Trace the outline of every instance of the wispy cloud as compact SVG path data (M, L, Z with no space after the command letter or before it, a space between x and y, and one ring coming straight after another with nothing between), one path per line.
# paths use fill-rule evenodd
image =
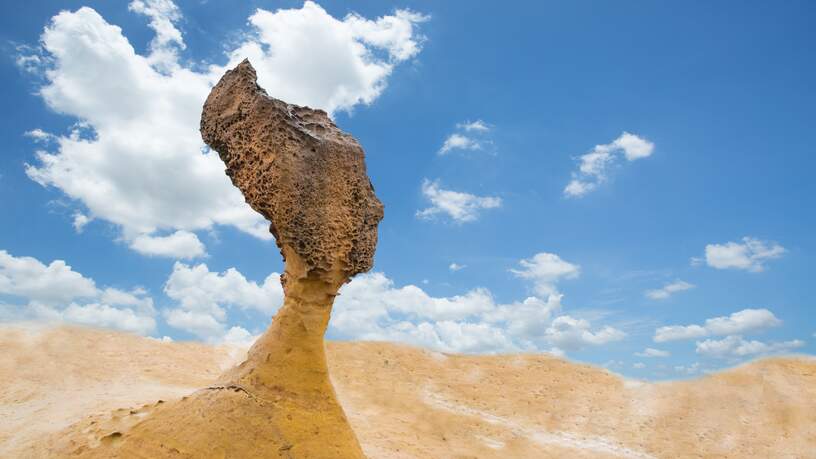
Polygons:
M422 219L429 219L441 215L446 215L459 224L477 220L482 210L498 208L502 205L501 197L481 196L441 188L438 181L432 181L425 179L422 185L422 194L432 203L431 207L417 211L416 216Z
M485 149L485 145L493 143L485 135L492 130L492 126L481 120L467 121L456 125L457 132L449 134L444 141L442 146L438 151L438 155L444 155L454 150L472 151Z
M694 288L694 285L678 279L678 280L667 284L660 288L646 291L645 294L648 298L655 300L661 300L669 298L672 295L676 293Z
M654 150L654 144L647 140L634 134L623 132L618 138L608 144L596 145L592 151L580 157L579 170L572 173L572 179L564 189L565 196L579 198L595 190L601 184L607 181L610 166L622 156L629 162L650 156Z
M646 348L644 351L635 353L636 356L641 357L656 358L669 357L671 354L667 351L651 348Z

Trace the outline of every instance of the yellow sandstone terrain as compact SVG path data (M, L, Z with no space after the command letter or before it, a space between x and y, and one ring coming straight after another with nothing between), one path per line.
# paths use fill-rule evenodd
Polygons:
M394 344L366 342L329 342L326 348L330 374L340 402L366 454L369 458L542 458L555 457L700 458L805 458L816 457L816 360L805 358L770 358L691 381L652 384L622 378L605 370L546 355L463 356L442 354ZM64 327L48 328L21 325L0 327L0 458L69 457L76 445L101 442L114 449L135 424L148 422L156 410L214 384L221 373L246 358L246 349L160 341L116 332ZM234 441L248 441L237 433ZM215 450L210 457L225 457Z

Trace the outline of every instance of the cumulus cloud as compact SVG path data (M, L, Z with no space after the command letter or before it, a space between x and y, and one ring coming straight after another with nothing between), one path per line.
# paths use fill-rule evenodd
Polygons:
M718 269L738 269L756 273L764 271L764 263L769 260L780 258L787 250L776 242L763 241L750 237L744 237L741 242L728 242L724 244L708 244L705 248L705 261L708 266ZM695 264L694 258L691 264Z
M542 297L534 296L512 303L498 303L488 289L482 288L473 289L461 295L446 297L434 297L415 285L399 287L382 273L371 273L358 276L342 288L336 300L330 327L333 333L348 339L383 340L398 341L450 352L504 352L524 350L550 351L558 353L616 341L625 337L625 333L612 327L593 328L589 321L561 314L562 295L556 292L555 285L561 277L577 275L577 266L551 266L548 270L542 263L559 264L557 257L533 257L524 264L521 273L538 273L525 277L534 283L545 282L550 286L542 291Z
M662 300L668 298L675 293L691 289L695 287L694 285L679 279L675 281L667 284L660 288L646 291L645 294L648 298L655 300Z
M351 339L399 341L449 352L506 352L524 350L542 350L552 347L574 350L587 346L602 344L622 338L624 333L607 326L593 331L589 322L566 316L553 317L561 310L561 295L550 295L545 301L535 296L522 301L506 304L497 303L487 289L479 288L453 297L433 297L414 285L398 287L382 273L369 273L357 277L343 287L336 301L330 326L332 331L342 337Z
M51 304L66 303L78 298L93 298L98 294L94 281L75 271L62 260L56 260L47 265L32 257L15 257L4 250L0 250L0 292L7 294L25 298L38 303Z
M188 231L180 230L166 236L150 236L142 234L133 239L131 243L131 248L136 251L142 254L152 256L165 256L177 258L193 258L201 256L205 254L205 249L203 244L198 238L196 234Z
M701 355L708 357L721 358L735 358L756 356L789 352L793 350L805 346L804 342L800 340L794 340L782 342L773 342L769 343L753 340L745 340L740 336L736 335L717 340L709 339L696 343L696 352Z
M438 150L438 155L444 155L454 150L470 151L483 149L485 145L492 142L484 136L493 128L480 119L475 121L468 121L455 125L458 132L454 132L448 135L443 143L442 147Z
M654 147L653 143L634 134L623 132L618 138L608 144L596 145L592 151L580 157L579 170L572 173L572 179L564 189L565 197L581 197L596 189L601 184L608 181L609 169L622 155L628 162L648 157L652 154Z
M236 268L231 268L221 273L210 271L206 264L191 266L177 261L164 287L165 294L177 302L177 306L164 312L167 323L174 327L191 333L210 342L222 340L227 329L227 308L235 307L246 310L255 310L269 317L283 304L283 292L278 273L272 273L260 284L247 280Z
M47 265L32 257L16 257L0 249L0 295L8 295L14 299L6 303L0 302L0 317L4 320L41 320L74 323L99 327L113 328L141 334L149 334L155 330L155 311L152 300L142 288L125 291L110 287L102 289L98 288L93 280L75 271L62 260L55 260Z
M44 186L56 188L76 202L83 215L112 223L121 230L121 240L143 254L185 258L202 256L206 251L193 232L219 225L230 226L261 239L271 239L266 222L245 203L239 191L231 184L217 155L205 148L197 130L201 106L212 86L226 69L248 56L258 71L259 81L272 96L334 112L373 102L384 89L394 66L417 55L423 38L416 34L416 25L427 18L406 10L371 20L352 14L336 20L314 2L306 2L301 9L257 10L249 19L250 28L240 42L226 53L226 66L214 65L203 71L185 64L178 55L186 46L176 24L182 13L171 0L137 0L130 3L129 10L147 18L154 34L147 53L139 55L117 25L112 25L89 7L54 15L41 37L41 49L19 48L21 65L45 80L37 92L49 108L79 121L66 135L33 129L28 136L52 144L50 150L37 152L35 161L25 167L29 177Z
M441 214L446 215L456 222L461 223L471 222L477 220L482 210L501 207L502 201L500 197L479 196L463 192L448 190L441 188L438 181L430 181L426 179L422 185L422 193L431 203L431 207L417 211L416 216L422 219L430 219Z
M210 313L206 312L177 309L164 310L163 314L165 320L171 327L186 331L208 341L212 342L216 341L224 335L225 324L223 323L225 316L222 310L220 320Z
M758 331L781 325L782 321L775 316L772 312L766 309L744 309L728 316L724 316L707 319L704 325L689 325L683 326L679 325L665 326L657 329L653 338L655 342L662 342L700 338L708 336L715 336L732 335Z
M579 350L592 345L599 345L606 344L610 342L622 340L626 337L626 333L612 327L606 326L596 331L591 331L591 325L587 320L574 318L567 315L557 317L545 331L545 335L547 340L558 348L566 350Z
M557 294L556 284L562 279L572 279L578 277L580 270L579 266L568 262L562 259L558 255L551 253L541 252L528 259L519 261L520 269L511 269L510 271L518 277L532 281L536 292L540 295L545 296Z
M646 348L644 351L635 353L636 356L641 357L657 358L668 357L670 356L670 352L652 348Z
M461 265L454 262L449 265L449 270L454 272L459 271L466 268L468 266L466 265Z
M321 108L331 113L340 110L351 110L355 105L372 103L386 87L387 79L397 64L412 58L420 52L423 37L416 33L417 24L427 20L427 16L407 10L397 10L394 14L371 20L352 13L341 20L333 17L314 2L306 1L301 9L281 9L274 12L259 9L248 19L254 30L247 40L229 53L231 66L248 57L258 72L259 84L273 96L295 104Z

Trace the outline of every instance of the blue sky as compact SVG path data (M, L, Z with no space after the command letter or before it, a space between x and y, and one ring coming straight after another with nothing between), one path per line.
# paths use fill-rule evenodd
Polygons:
M366 148L369 173L385 208L374 270L345 287L334 312L329 338L396 340L446 351L477 352L544 351L602 365L635 378L681 378L770 354L816 352L810 260L816 251L812 127L816 119L814 9L812 2L687 2L532 2L511 7L463 2L253 2L144 0L131 2L28 2L0 15L5 116L0 131L5 152L0 159L0 320L63 321L115 328L176 340L245 341L264 330L280 301L280 256L260 217L243 204L217 157L203 148L196 126L204 96L225 69L248 56L258 70L260 83L272 96L325 109Z

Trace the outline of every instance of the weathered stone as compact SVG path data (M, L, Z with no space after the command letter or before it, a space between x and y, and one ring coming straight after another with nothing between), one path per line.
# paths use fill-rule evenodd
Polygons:
M366 172L363 150L354 138L338 129L324 111L289 104L270 97L257 84L256 72L246 59L234 69L227 72L212 91L205 104L201 122L201 131L204 141L220 154L227 167L227 174L244 195L248 203L271 222L270 229L280 247L290 246L303 260L308 270L340 271L348 277L371 269L377 238L377 226L383 215L383 206L376 197Z
M223 76L205 103L201 121L201 136L224 160L229 176L250 205L272 222L271 228L286 263L282 277L285 299L268 330L255 342L244 362L223 374L218 383L181 400L160 404L146 418L87 444L75 444L71 456L101 458L208 458L305 458L324 459L365 458L336 396L328 374L323 338L338 289L354 275L371 269L377 238L377 226L384 213L366 174L363 150L353 138L339 130L323 111L295 106L269 97L256 83L256 73L247 60Z

